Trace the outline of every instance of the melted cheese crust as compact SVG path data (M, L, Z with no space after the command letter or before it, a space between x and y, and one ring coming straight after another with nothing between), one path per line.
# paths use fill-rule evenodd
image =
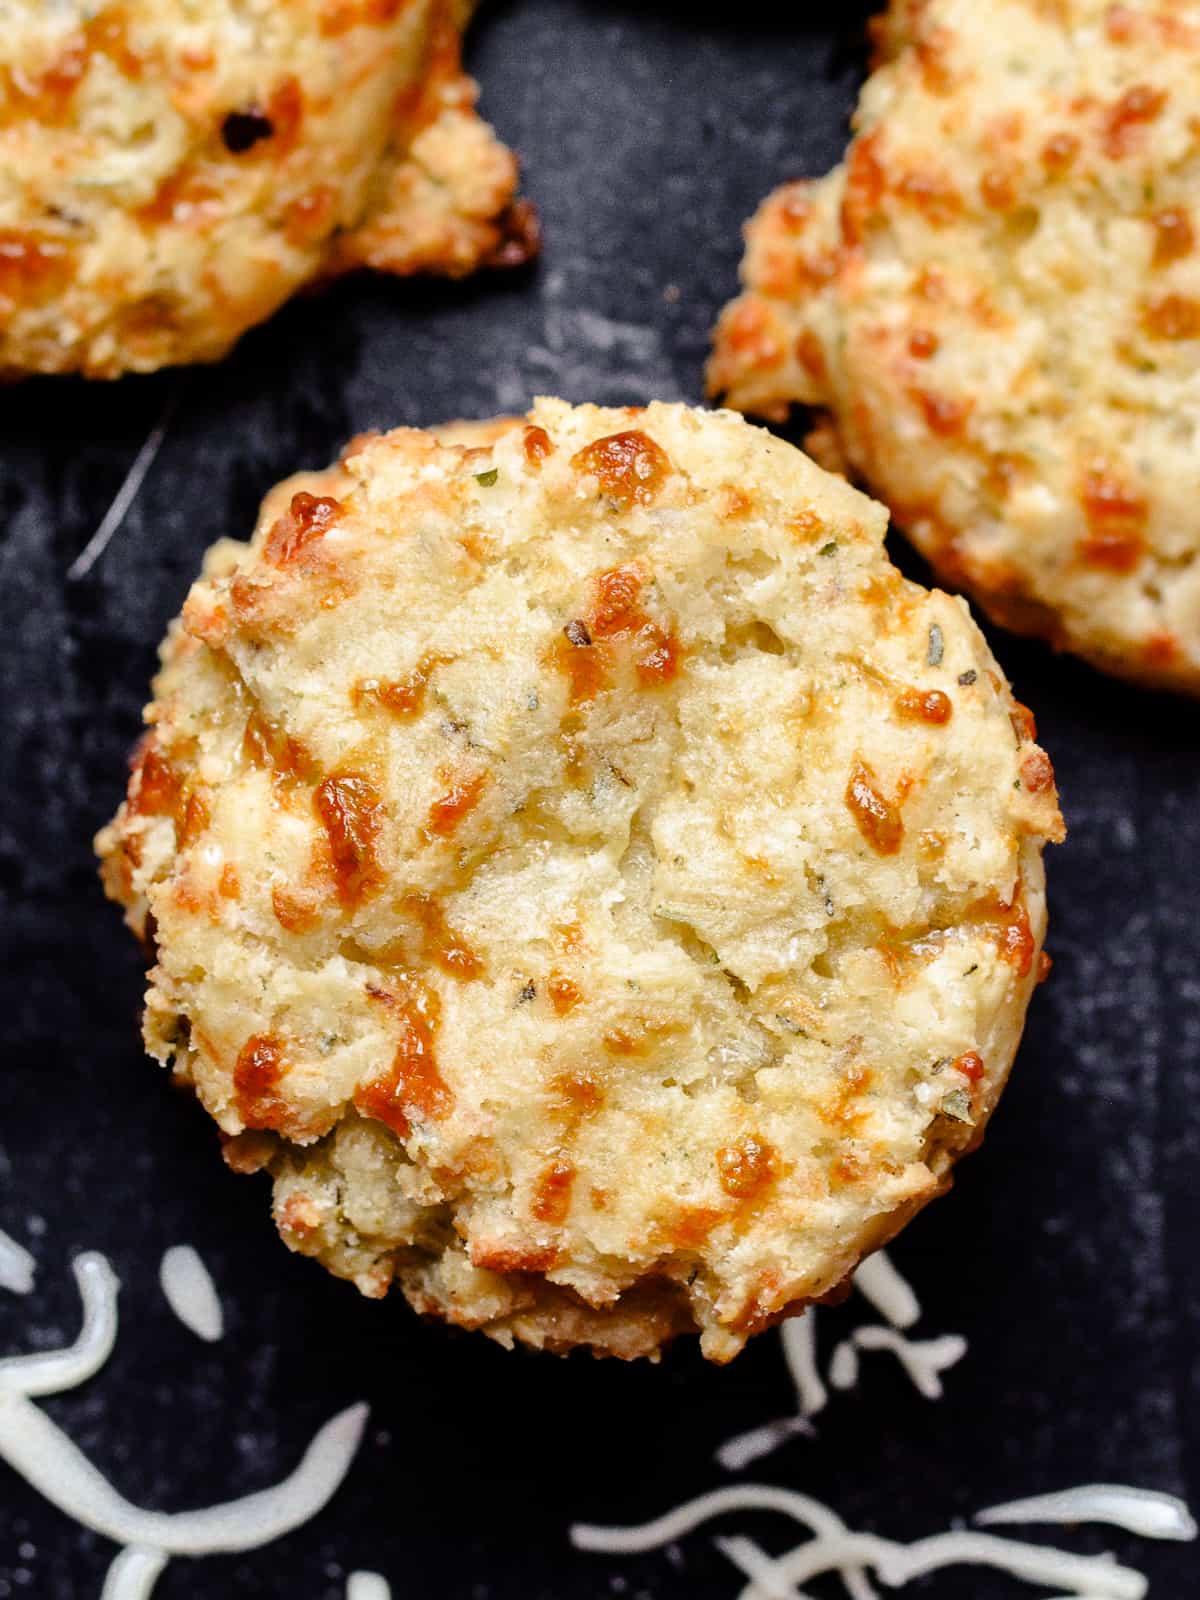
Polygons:
M707 1355L728 1360L754 1331L830 1289L944 1185L953 1159L977 1140L1007 1077L1038 968L1045 922L1041 848L1062 833L1051 769L962 601L906 582L885 558L883 509L741 417L665 405L619 412L544 400L522 421L363 437L328 471L291 480L269 496L250 545L218 545L169 636L125 804L98 841L108 889L155 951L144 1029L149 1050L187 1080L225 1133L230 1164L274 1172L276 1219L287 1241L377 1295L395 1279L415 1307L503 1339L642 1355L681 1329L699 1328Z
M825 179L778 189L748 226L743 295L724 311L709 374L712 388L740 409L778 418L796 401L829 409L840 456L888 502L900 524L946 580L970 590L999 622L1049 639L1124 677L1195 692L1200 686L1200 265L1196 179L1200 154L1200 6L1193 0L912 0L894 4L877 27L884 61L864 88L847 160Z
M458 275L490 261L514 263L535 247L536 231L529 207L513 200L517 164L473 111L475 87L461 72L458 46L470 7L451 0L226 0L113 0L98 5L5 0L0 3L0 377L78 370L93 378L221 357L244 330L268 316L302 284L362 265L400 273L428 270Z

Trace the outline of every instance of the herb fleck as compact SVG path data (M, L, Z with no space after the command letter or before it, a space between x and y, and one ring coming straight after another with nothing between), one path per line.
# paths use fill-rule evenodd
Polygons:
M944 639L942 630L939 624L935 623L930 628L927 661L930 666L937 666L941 664L944 653Z
M978 675L976 669L969 669L958 676L958 683L965 686L975 683Z
M971 1113L970 1098L966 1090L955 1090L942 1099L939 1109L941 1114L956 1121L971 1124L974 1120Z
M579 620L572 620L564 626L563 633L571 644L577 647L589 647L592 643L592 638L585 624Z
M831 540L821 546L818 552L819 555L825 557L833 555L838 550L838 542L835 540Z
M475 475L477 483L485 487L491 487L497 482L498 476L498 468L493 467Z
M529 980L520 991L518 997L518 1003L527 1003L532 1001L536 995L536 988L533 982Z

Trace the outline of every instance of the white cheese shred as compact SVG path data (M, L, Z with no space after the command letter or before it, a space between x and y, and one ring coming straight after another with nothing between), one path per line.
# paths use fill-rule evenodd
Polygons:
M162 1551L143 1548L127 1548L120 1552L109 1567L99 1600L148 1600L158 1578L167 1564L168 1557Z
M718 1549L749 1578L755 1594L763 1596L767 1600L796 1600L796 1589L782 1577L774 1560L755 1542L743 1536L729 1538L719 1537L714 1541Z
M117 1332L117 1297L119 1282L106 1257L98 1252L85 1252L74 1259L72 1267L83 1305L83 1320L80 1333L73 1345L54 1351L0 1359L0 1394L7 1388L28 1397L59 1393L78 1386L90 1379L106 1362L113 1348Z
M143 1510L126 1501L63 1431L34 1402L35 1397L61 1392L84 1383L104 1364L113 1349L118 1329L117 1300L119 1281L104 1255L89 1251L71 1263L83 1305L82 1330L74 1343L59 1350L0 1359L0 1457L56 1508L81 1525L124 1546L110 1565L101 1600L147 1600L170 1556L243 1551L261 1547L315 1517L340 1486L357 1451L369 1414L365 1404L351 1406L327 1422L314 1436L296 1469L278 1485L223 1504L191 1512L166 1513ZM187 1247L173 1268L164 1262L163 1276L178 1292L203 1338L220 1336L220 1306L202 1263ZM389 1600L386 1588L364 1590L358 1600Z
M124 521L143 484L166 437L182 385L181 380L168 395L158 420L145 439L101 522L67 570L67 580L73 582L85 577L99 559Z
M1169 1494L1112 1484L1091 1484L990 1507L975 1514L974 1520L981 1525L1008 1524L1055 1524L1106 1523L1144 1537L1162 1540L1191 1541L1197 1537L1197 1525L1184 1501Z
M259 1547L304 1524L321 1511L344 1481L359 1446L369 1413L367 1405L358 1402L335 1415L317 1431L293 1473L271 1488L208 1509L155 1517L165 1525L162 1547L175 1554L203 1554L245 1550Z
M774 1511L790 1517L812 1533L827 1539L849 1536L845 1523L835 1512L821 1502L799 1492L765 1485L737 1485L709 1492L686 1503L651 1522L632 1528L609 1528L583 1524L572 1525L569 1536L578 1549L613 1555L637 1554L673 1543L714 1517L737 1511ZM852 1563L842 1575L851 1600L877 1600L876 1593L860 1570Z
M893 1328L872 1325L857 1329L853 1337L855 1346L862 1350L888 1349L894 1353L917 1391L927 1399L936 1400L942 1396L943 1388L939 1374L962 1359L967 1349L967 1341L958 1335L945 1335L925 1341L911 1341Z
M53 1421L20 1393L0 1384L0 1455L46 1499L80 1524L121 1544L188 1556L233 1552L261 1547L306 1522L325 1506L345 1477L360 1442L367 1415L366 1405L355 1405L338 1414L317 1432L293 1474L274 1487L203 1510L170 1514L143 1510L125 1500Z
M827 1402L828 1394L816 1366L815 1311L811 1309L785 1322L781 1330L781 1340L785 1359L796 1394L798 1410L795 1415L775 1419L731 1438L718 1447L715 1456L720 1465L728 1471L739 1471L777 1448L788 1439L797 1435L814 1437L816 1432L809 1419L821 1411Z
M859 1373L859 1362L854 1340L848 1337L840 1341L834 1350L829 1367L829 1379L834 1388L844 1392L852 1388L857 1384Z
M36 1267L35 1259L28 1250L4 1231L0 1229L0 1287L10 1292L23 1295L30 1293L33 1287Z
M163 1255L159 1271L160 1286L169 1306L179 1320L198 1337L207 1342L216 1342L222 1337L224 1329L222 1306L209 1272L196 1250L190 1244L170 1247Z
M381 1574L365 1571L356 1571L349 1575L346 1590L346 1600L391 1600L392 1592L389 1583Z
M879 1250L864 1260L854 1272L854 1286L892 1326L899 1329L911 1327L919 1320L921 1309L918 1299L907 1282L892 1264L885 1251Z
M735 1485L706 1493L645 1524L626 1528L611 1528L579 1523L570 1528L571 1541L581 1550L617 1555L643 1553L675 1542L713 1518L736 1511L762 1511L782 1513L817 1534L831 1534L846 1531L844 1522L832 1509L801 1493L770 1485Z
M796 1390L801 1415L811 1417L819 1413L828 1401L827 1390L818 1373L816 1363L816 1314L811 1308L799 1317L789 1319L782 1325L781 1338L789 1373Z
M740 1600L764 1600L781 1592L794 1596L797 1587L820 1574L845 1572L852 1565L873 1567L886 1587L897 1588L949 1565L987 1566L1028 1583L1051 1587L1086 1600L1143 1600L1149 1587L1143 1574L1118 1565L1108 1556L1080 1556L1052 1548L963 1531L945 1533L905 1545L872 1535L844 1532L812 1538L771 1563L772 1592L763 1588L760 1571L742 1591Z
M844 1392L857 1384L860 1368L858 1350L892 1350L917 1390L928 1399L940 1399L943 1389L939 1374L963 1358L967 1349L966 1341L956 1334L924 1341L909 1341L900 1330L912 1327L921 1317L921 1306L914 1292L882 1249L861 1263L854 1275L854 1285L888 1324L863 1327L837 1343L824 1379L818 1369L815 1309L784 1323L781 1332L784 1355L796 1395L797 1411L793 1416L776 1419L730 1438L715 1451L717 1462L728 1471L739 1472L797 1434L813 1436L816 1431L810 1420L823 1410L829 1399L828 1387Z
M813 1536L775 1559L747 1537L717 1538L717 1546L748 1580L739 1600L801 1600L803 1583L824 1574L838 1574L851 1600L867 1600L875 1594L864 1574L872 1568L884 1586L894 1590L947 1566L988 1566L1022 1581L1056 1591L1059 1600L1143 1600L1149 1589L1143 1573L1118 1564L1111 1555L1084 1556L1060 1549L967 1530L952 1530L907 1544L851 1531L833 1510L807 1496L771 1486L741 1485L705 1494L644 1525L622 1529L577 1525L570 1530L573 1543L580 1549L626 1556L669 1545L716 1517L732 1512L779 1512L799 1523ZM1100 1522L1155 1539L1192 1540L1198 1528L1185 1503L1172 1496L1118 1485L1095 1484L991 1508L978 1514L979 1522Z
M715 1453L718 1462L726 1471L735 1472L743 1470L757 1460L771 1453L788 1439L799 1435L814 1437L816 1430L803 1415L776 1419L732 1438L721 1445Z

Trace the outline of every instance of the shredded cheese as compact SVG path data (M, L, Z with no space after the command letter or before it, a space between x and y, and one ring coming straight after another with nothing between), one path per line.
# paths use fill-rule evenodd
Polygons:
M792 1518L813 1533L826 1538L849 1536L845 1523L830 1507L800 1492L764 1485L740 1485L712 1491L692 1500L649 1523L633 1528L607 1528L576 1523L570 1530L570 1538L577 1548L609 1554L634 1554L672 1544L712 1518L736 1511L776 1511ZM841 1574L851 1600L876 1600L876 1593L861 1570L852 1564Z
M211 1343L219 1340L223 1333L223 1315L221 1303L210 1275L199 1254L189 1244L170 1247L163 1255L159 1271L160 1285L170 1308L181 1322L201 1339Z
M1109 1556L1081 1556L1046 1547L967 1532L949 1532L905 1545L872 1535L847 1532L810 1539L771 1563L775 1596L782 1592L791 1598L799 1585L826 1572L845 1573L852 1564L872 1566L888 1588L900 1588L917 1578L951 1565L976 1565L994 1568L1031 1584L1051 1586L1088 1600L1143 1600L1149 1586L1143 1574L1116 1564ZM762 1600L772 1592L761 1587L760 1576L747 1572L752 1581L742 1591L740 1600Z
M203 1510L170 1514L143 1510L126 1501L60 1428L34 1402L34 1398L75 1387L93 1376L110 1355L118 1332L117 1301L119 1282L105 1257L95 1252L79 1256L72 1265L83 1304L83 1326L75 1343L56 1351L6 1358L0 1362L0 1456L50 1503L80 1524L123 1545L108 1571L102 1600L146 1600L170 1555L199 1555L247 1550L265 1545L315 1516L340 1485L358 1448L368 1414L366 1405L350 1406L319 1429L292 1475L269 1489Z
M1189 1541L1197 1537L1197 1525L1184 1501L1169 1494L1112 1484L1091 1484L995 1506L976 1513L974 1520L983 1525L1014 1523L1030 1524L1103 1522L1145 1537L1168 1540Z
M726 1471L735 1472L743 1470L755 1461L772 1452L788 1439L800 1435L815 1437L816 1430L804 1416L779 1418L731 1438L720 1445L715 1453L719 1463Z
M346 1590L346 1600L391 1600L391 1589L386 1579L380 1574L364 1571L350 1573Z
M894 1589L951 1565L988 1566L1022 1581L1054 1589L1062 1600L1143 1600L1149 1587L1143 1573L1116 1563L1110 1555L1082 1556L1060 1549L967 1530L952 1530L907 1544L849 1530L834 1511L811 1498L768 1486L746 1485L706 1494L645 1525L622 1529L576 1526L570 1535L578 1548L614 1554L639 1553L671 1543L713 1518L734 1511L777 1511L798 1521L812 1536L775 1559L746 1537L718 1538L716 1544L749 1580L739 1600L797 1600L802 1583L826 1573L837 1573L853 1600L874 1594L863 1573L872 1568L886 1587ZM1150 1538L1188 1540L1197 1537L1197 1526L1184 1503L1172 1496L1116 1485L1089 1485L980 1512L977 1521L1067 1522L1085 1520L1106 1523Z
M709 1520L735 1511L773 1511L786 1515L819 1535L846 1532L844 1521L826 1505L800 1492L772 1486L752 1484L731 1486L706 1493L645 1524L627 1528L613 1528L576 1523L569 1532L574 1545L582 1550L611 1554L638 1554L676 1542Z
M784 1322L780 1332L785 1360L796 1392L798 1411L796 1415L775 1419L725 1441L716 1451L716 1459L727 1471L739 1471L771 1452L788 1439L797 1435L815 1437L816 1431L809 1419L821 1411L827 1402L827 1390L817 1369L815 1336L816 1312L810 1308L802 1315Z
M714 1541L719 1550L751 1579L754 1592L771 1600L796 1600L796 1591L782 1576L775 1561L751 1539L743 1536L719 1537Z
M5 1232L0 1229L0 1287L12 1293L28 1294L33 1288L36 1265L34 1258L27 1249Z
M910 1286L892 1264L885 1251L880 1250L860 1263L854 1274L854 1286L892 1326L899 1329L908 1328L917 1322L921 1313L919 1301Z
M20 1392L0 1386L0 1455L53 1505L84 1526L124 1545L143 1546L173 1554L199 1555L247 1550L266 1544L310 1519L326 1504L343 1479L358 1446L367 1414L365 1405L354 1405L333 1418L316 1434L295 1471L275 1487L227 1503L197 1511L170 1514L141 1510L124 1499L50 1418Z
M167 1564L168 1557L161 1551L139 1548L130 1548L121 1551L109 1567L101 1594L100 1600L148 1600L157 1579Z
M75 1258L72 1267L83 1305L83 1320L80 1334L73 1345L54 1351L0 1359L0 1392L7 1388L29 1397L59 1393L81 1385L95 1374L107 1360L114 1346L117 1332L117 1297L119 1282L105 1257L97 1252L87 1252Z
M923 1341L911 1341L893 1328L872 1325L857 1329L853 1337L855 1346L862 1350L888 1349L894 1353L919 1393L931 1401L942 1397L943 1389L939 1374L962 1359L967 1349L966 1341L960 1335L946 1335Z
M829 1367L829 1379L834 1388L843 1391L853 1388L857 1384L859 1373L859 1361L853 1338L847 1338L840 1341L834 1350Z
M820 1412L827 1402L827 1391L818 1373L816 1365L816 1313L811 1309L802 1316L785 1322L781 1334L785 1358L791 1378L795 1387L801 1415L810 1417Z
M858 1350L891 1349L918 1391L928 1399L940 1399L943 1389L939 1374L966 1355L967 1342L956 1334L924 1341L909 1341L900 1330L911 1327L921 1316L921 1306L911 1287L881 1249L856 1269L854 1285L891 1326L872 1324L839 1341L834 1350L826 1374L829 1385L840 1392L856 1386L860 1368ZM797 1414L773 1420L726 1440L715 1452L718 1463L728 1471L740 1471L798 1434L816 1436L811 1421L828 1403L828 1388L817 1367L816 1310L810 1307L802 1316L785 1322L780 1332L784 1355L796 1394Z

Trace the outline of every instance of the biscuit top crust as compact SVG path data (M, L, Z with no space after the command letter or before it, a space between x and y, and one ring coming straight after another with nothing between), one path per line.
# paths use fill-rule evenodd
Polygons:
M796 401L829 408L844 458L889 502L898 521L948 581L970 588L997 619L1075 650L1109 670L1151 683L1200 690L1200 258L1196 174L1200 153L1200 6L1193 0L917 0L894 4L876 27L882 63L864 88L847 160L824 180L789 184L772 194L748 227L743 294L721 318L710 385L740 409L778 418Z
M109 889L157 944L146 1026L149 1049L185 1075L227 1135L262 1129L313 1156L368 1170L369 1205L340 1198L339 1238L309 1245L373 1293L415 1254L427 1263L415 1301L477 1326L504 1275L531 1274L600 1313L648 1278L673 1286L719 1360L792 1303L826 1291L938 1184L953 1155L976 1137L1003 1083L1037 972L1044 922L1040 846L1062 836L1052 772L962 601L909 584L886 561L883 509L739 416L661 404L621 412L541 400L526 420L435 437L409 429L354 440L339 465L273 491L249 546L218 545L170 635L124 806L100 841ZM314 1189L296 1179L280 1223L302 1247L321 1222Z
M124 0L96 5L7 0L0 29L0 377L72 370L103 377L182 360L216 360L245 328L267 316L304 281L366 263L391 271L465 272L487 260L514 260L531 241L524 213L511 207L516 163L473 113L474 87L459 66L459 37L470 7L445 0L217 0Z

